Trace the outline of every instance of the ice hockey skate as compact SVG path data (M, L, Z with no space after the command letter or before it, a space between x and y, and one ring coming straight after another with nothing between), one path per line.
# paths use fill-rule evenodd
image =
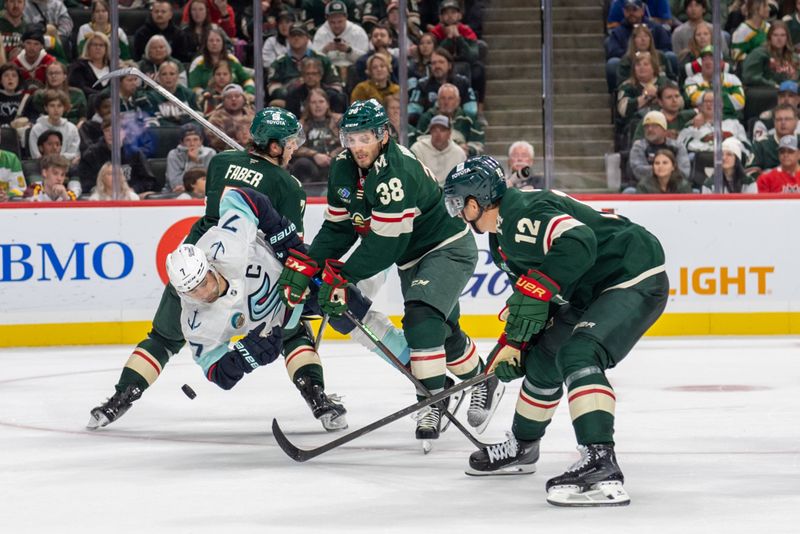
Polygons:
M334 431L346 429L348 426L345 415L347 412L346 408L340 403L341 398L336 394L327 395L321 386L314 384L305 377L297 377L295 382L301 394L312 411L313 416L320 421L326 431Z
M94 430L100 427L104 427L120 418L131 407L132 403L140 398L143 392L141 388L135 385L129 385L126 389L121 392L116 392L102 404L94 408L90 412L90 419L86 426L87 429Z
M577 446L582 458L561 475L547 481L546 488L548 493L547 501L555 506L576 507L607 506L622 506L630 504L630 498L623 487L624 477L616 460L613 445L590 444Z
M537 460L538 462L540 440L526 441L517 439L508 431L506 441L476 451L471 454L469 460L469 466L465 471L466 475L477 476L517 475L535 473Z
M505 390L505 385L499 381L498 377L492 376L490 378L473 388L471 392L470 402L470 406L467 412L467 418L469 425L473 427L479 435L483 433L490 421L496 409Z

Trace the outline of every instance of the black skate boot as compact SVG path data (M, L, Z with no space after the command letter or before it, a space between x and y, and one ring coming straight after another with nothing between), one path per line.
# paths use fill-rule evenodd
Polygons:
M469 466L465 472L467 475L478 476L485 476L531 474L537 470L535 465L539 458L539 450L540 440L526 441L516 439L511 432L507 433L508 440L476 451L471 454L469 460Z
M479 435L482 433L488 425L494 413L505 390L505 385L496 377L493 374L489 379L475 386L471 391L470 406L467 412L467 418L469 425L473 427Z
M94 408L90 412L90 418L86 428L92 430L106 426L118 419L127 412L133 402L139 399L144 391L139 386L133 385L129 385L121 392L117 392L105 402L99 406Z
M328 396L320 385L314 384L306 377L297 377L295 382L302 396L305 400L312 411L313 416L321 422L326 431L331 431L342 430L348 427L345 415L347 411L343 405L339 403L340 397L334 394Z
M582 458L563 474L547 481L546 488L548 493L547 500L550 504L558 506L618 506L630 504L630 498L623 488L624 476L616 460L613 445L595 444L577 446Z
M422 440L423 453L428 454L432 448L431 440L438 439L441 432L442 412L448 408L448 399L431 405L422 409L413 416L417 421L415 436L417 440Z

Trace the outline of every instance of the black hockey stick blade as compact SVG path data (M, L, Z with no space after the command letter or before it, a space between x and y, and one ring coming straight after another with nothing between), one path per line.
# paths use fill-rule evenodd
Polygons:
M425 407L445 399L454 393L474 386L486 380L491 375L481 374L459 383L448 389L417 402L371 423L364 427L342 436L319 447L311 449L302 449L291 443L281 429L277 420L273 418L272 431L279 446L289 457L298 462L304 462L347 443L375 430L415 412Z

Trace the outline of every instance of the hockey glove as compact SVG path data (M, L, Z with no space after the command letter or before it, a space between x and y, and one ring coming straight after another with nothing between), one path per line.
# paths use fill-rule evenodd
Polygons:
M282 271L278 280L278 284L281 289L280 296L285 305L292 308L301 303L305 300L309 293L308 285L311 279L318 271L318 267L317 263L305 254L294 249L289 249L287 257Z
M522 360L522 353L523 347L518 343L508 340L504 332L490 353L488 358L485 372L488 373L494 372L498 379L504 382L508 382L524 376L525 372Z
M530 270L527 275L520 276L515 283L513 295L507 300L508 314L505 330L508 340L521 343L527 341L543 328L548 318L550 300L560 291L560 287L555 282L539 271Z
M282 332L279 327L275 327L268 334L264 334L266 323L262 323L251 331L243 338L234 344L234 349L238 354L243 362L242 369L245 373L249 373L254 369L262 365L266 365L274 361L280 353L282 346Z
M319 292L319 299L320 309L325 313L333 317L340 317L347 309L347 289L348 281L341 275L341 269L344 264L338 260L327 259L325 263L325 267L322 276L322 282Z
M207 370L207 378L223 389L230 390L243 376L261 365L265 365L275 360L280 352L282 345L282 331L278 328L274 328L267 337L262 336L266 323L262 323L251 331L248 335L235 344L233 349L226 353Z

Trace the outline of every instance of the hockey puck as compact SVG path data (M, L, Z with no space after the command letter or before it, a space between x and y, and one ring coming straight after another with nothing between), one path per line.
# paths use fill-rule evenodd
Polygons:
M195 392L188 384L184 384L181 388L184 393L189 399L193 399L197 396Z

